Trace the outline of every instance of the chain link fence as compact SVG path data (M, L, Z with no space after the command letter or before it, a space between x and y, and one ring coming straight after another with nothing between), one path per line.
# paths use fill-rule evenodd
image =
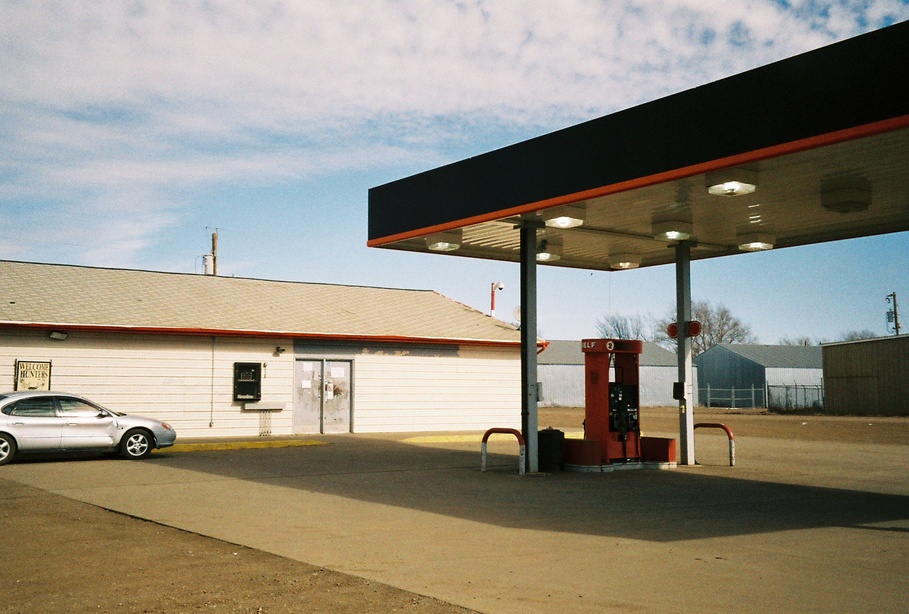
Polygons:
M824 387L820 385L770 385L765 388L755 386L738 388L716 388L708 386L703 388L699 388L699 397L700 403L709 407L742 408L764 408L780 411L793 411L809 409L822 409L824 405Z
M750 408L766 406L765 393L763 388L753 386L746 388L716 388L708 386L699 390L699 401L709 407Z
M775 385L768 387L768 408L773 410L790 411L809 409L822 409L824 405L824 387L820 385Z

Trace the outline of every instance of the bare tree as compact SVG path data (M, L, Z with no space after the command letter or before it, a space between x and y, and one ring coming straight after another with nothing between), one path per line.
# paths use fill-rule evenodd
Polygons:
M840 335L839 341L855 341L876 338L880 335L869 330L865 329L858 331L852 331L846 332Z
M649 314L645 316L638 315L630 316L615 314L608 314L596 320L597 334L604 338L623 339L634 339L648 341L653 341L655 337L655 329L657 325L655 318Z
M701 323L701 333L692 339L692 352L695 357L710 348L721 343L756 343L757 339L752 333L750 327L733 315L728 308L721 304L714 306L708 301L701 300L692 302L692 319ZM669 324L675 322L676 315L674 309L670 314L661 320L657 329L662 331L655 342L674 350L677 344L675 339L670 339L665 332Z
M791 338L787 336L788 337L783 337L778 340L778 345L797 346L812 346L817 345L820 343L807 336L803 336Z

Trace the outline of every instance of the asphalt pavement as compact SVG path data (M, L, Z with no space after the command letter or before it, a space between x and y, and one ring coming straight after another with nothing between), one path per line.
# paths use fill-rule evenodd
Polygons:
M506 439L491 442L490 471L480 472L479 433L443 435L355 435L181 443L144 461L14 463L3 468L3 478L137 517L366 578L484 612L704 611L903 612L909 589L909 446L794 441L766 438L737 438L737 467L728 467L724 437L699 437L699 466L592 474L517 475L517 444Z

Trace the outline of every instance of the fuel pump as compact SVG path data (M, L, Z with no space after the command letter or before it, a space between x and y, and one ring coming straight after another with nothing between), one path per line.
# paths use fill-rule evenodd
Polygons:
M610 339L587 339L582 341L582 349L585 355L585 440L598 441L601 463L606 464L623 463L638 463L641 459L641 442L639 416L639 358L643 348L642 341Z

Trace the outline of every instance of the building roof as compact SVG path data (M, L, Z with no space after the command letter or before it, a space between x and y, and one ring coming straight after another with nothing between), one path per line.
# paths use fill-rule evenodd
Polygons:
M701 356L706 355L711 352L731 352L762 366L770 368L803 368L822 369L822 348L817 346L758 345L721 343L705 351ZM699 357L694 360L698 362Z
M553 340L538 357L538 365L585 365L585 359L580 340ZM639 366L677 366L677 359L675 354L654 343L644 341Z
M520 345L520 333L512 326L432 291L277 281L63 265L0 261L0 326L194 334L269 335L286 337L496 345Z

